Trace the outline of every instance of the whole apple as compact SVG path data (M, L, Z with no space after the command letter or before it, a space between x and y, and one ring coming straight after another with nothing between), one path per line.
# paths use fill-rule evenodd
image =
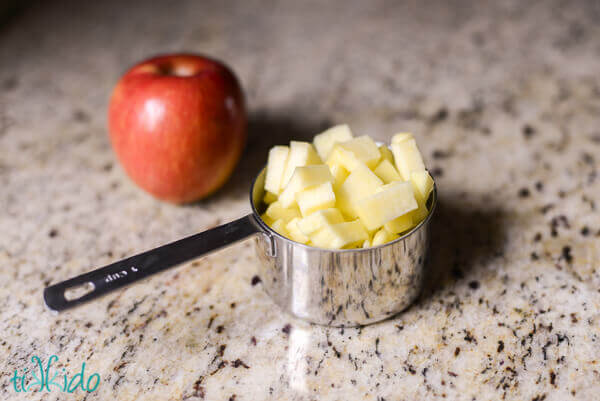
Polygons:
M224 184L233 171L242 153L246 139L246 113L243 92L237 79L230 69L221 62L203 56L188 54L170 54L149 59L136 65L124 74L114 89L109 104L109 128L112 145L123 167L132 180L149 193L162 200L174 203L184 203L198 200L214 192Z

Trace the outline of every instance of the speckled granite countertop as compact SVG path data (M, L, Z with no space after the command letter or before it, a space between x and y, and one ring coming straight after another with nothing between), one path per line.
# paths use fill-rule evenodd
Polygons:
M401 7L391 2L285 3L260 0L222 6L221 1L155 5L141 8L115 2L49 2L32 6L0 28L0 390L2 399L174 400L351 399L382 400L452 399L461 400L592 400L600 394L600 204L600 74L600 8L596 2L496 2L492 4L447 2L404 2ZM359 329L329 329L305 324L281 313L263 292L251 241L244 242L67 313L54 316L42 306L42 287L117 259L208 228L247 213L247 185L272 144L315 135L323 126L346 121L357 131L385 140L397 130L413 130L440 187L440 204L434 223L427 287L416 304L392 320ZM230 62L245 85L251 110L250 141L236 176L213 198L184 208L159 203L133 187L114 160L106 135L105 109L110 89L126 66L153 53L183 49L209 53ZM87 374L98 372L102 379L96 391L15 393L9 378L30 365L34 354L45 360L54 353L59 357L58 367L75 373L85 361Z

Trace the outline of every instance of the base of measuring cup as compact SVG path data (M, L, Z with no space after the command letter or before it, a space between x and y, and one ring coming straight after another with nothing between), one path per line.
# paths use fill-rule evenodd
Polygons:
M430 225L426 221L410 233L392 242L377 247L352 250L329 250L312 247L297 243L279 235L256 237L256 249L262 270L261 277L265 290L279 307L294 316L309 322L334 327L348 327L366 325L389 318L410 306L419 295L423 285L424 269Z

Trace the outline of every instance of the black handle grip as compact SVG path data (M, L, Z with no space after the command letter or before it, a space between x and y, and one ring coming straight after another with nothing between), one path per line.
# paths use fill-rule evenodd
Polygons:
M44 301L51 310L60 311L70 308L99 297L109 292L125 286L149 276L224 247L245 238L262 230L252 214L237 220L136 255L48 287L44 291Z

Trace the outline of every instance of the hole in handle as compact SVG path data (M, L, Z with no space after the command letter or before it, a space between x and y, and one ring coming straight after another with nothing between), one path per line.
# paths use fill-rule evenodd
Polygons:
M64 294L64 298L68 301L72 301L80 298L90 293L95 289L95 285L91 281L86 283L82 284L72 287L65 289Z

